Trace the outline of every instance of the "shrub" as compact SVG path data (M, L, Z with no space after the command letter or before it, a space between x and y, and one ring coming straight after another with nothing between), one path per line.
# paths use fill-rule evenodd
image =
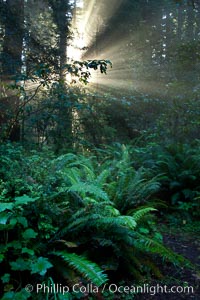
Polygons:
M0 223L1 236L0 245L2 295L4 300L12 298L21 299L27 299L31 297L35 299L43 299L43 295L35 293L30 294L23 289L28 283L34 285L39 282L47 285L53 282L66 283L71 287L75 283L90 282L99 287L109 279L118 280L116 273L123 276L127 273L136 280L152 276L162 277L161 271L156 263L158 255L164 260L168 260L179 265L185 263L184 258L168 249L162 243L162 235L158 232L154 219L156 208L149 205L149 201L159 189L159 184L156 177L149 178L149 171L144 168L137 170L133 167L128 149L123 146L117 160L111 157L103 162L101 157L77 155L69 153L58 157L52 156L51 152L26 154L23 149L8 146L7 153L4 148L3 163L0 170L3 178L1 182ZM17 185L12 184L12 191L8 188L13 180L21 183ZM18 155L11 162L11 157L14 153ZM18 169L17 174L12 166L12 162ZM63 299L61 295L54 294L55 298ZM70 298L70 293L65 296Z

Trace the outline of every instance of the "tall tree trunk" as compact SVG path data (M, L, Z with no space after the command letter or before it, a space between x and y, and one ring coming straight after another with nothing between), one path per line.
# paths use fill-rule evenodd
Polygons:
M53 10L53 15L55 22L57 25L59 37L58 50L60 64L59 77L59 81L60 83L58 97L57 101L59 101L64 105L61 105L57 112L59 120L57 124L55 140L56 150L59 151L64 146L70 148L72 147L72 108L70 104L63 103L63 98L65 101L69 101L67 97L67 90L65 74L65 65L67 62L67 47L69 35L69 27L70 15L69 17L70 9L69 0L49 0Z
M22 61L21 56L22 56L23 38L24 7L24 0L8 0L5 2L3 2L3 21L4 30L5 34L3 42L2 59L2 67L1 72L2 74L1 94L1 104L0 126L3 132L4 130L3 137L6 139L10 139L17 142L20 138L20 133L19 120L15 117L18 115L19 103L19 96L15 92L7 91L2 87L13 82L18 76L21 72Z
M200 40L200 3L198 3L196 4L195 19L195 32L194 34L195 40L198 40L196 41Z
M178 11L178 16L177 21L178 19L177 32L177 42L178 40L179 44L182 39L183 22L183 7L180 5L179 4Z
M195 13L194 9L192 5L190 5L187 9L187 40L189 41L193 41L194 39L194 27L195 17Z

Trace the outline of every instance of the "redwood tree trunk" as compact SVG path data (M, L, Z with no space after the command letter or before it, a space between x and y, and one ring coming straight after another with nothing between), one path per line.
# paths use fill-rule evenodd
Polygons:
M69 35L69 24L70 18L69 13L70 9L69 0L51 0L48 2L52 5L54 20L57 25L59 35L58 50L60 65L59 75L60 89L61 95L59 92L59 97L61 97L61 100L57 99L60 103L66 98L66 102L57 113L59 120L56 126L55 133L54 142L56 146L56 151L58 151L64 147L72 148L72 106L67 104L68 98L66 97L67 93L67 89L64 66L67 62L67 47Z
M21 57L22 55L23 39L24 29L23 31L24 15L24 0L9 0L2 2L2 25L4 28L5 35L3 41L2 54L1 52L2 59L1 78L2 76L1 93L1 100L0 104L1 110L0 119L1 137L15 141L18 141L20 138L20 130L19 121L16 117L18 111L19 105L19 98L15 91L11 91L4 88L7 84L14 83L18 76L21 72L22 61Z

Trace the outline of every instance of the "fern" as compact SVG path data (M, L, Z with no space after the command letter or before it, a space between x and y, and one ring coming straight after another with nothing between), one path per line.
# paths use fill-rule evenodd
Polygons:
M64 170L64 174L63 172L64 177L66 177L70 182L70 184L73 184L71 185L79 183L81 180L81 173L79 169L77 168L70 168L72 169L68 169Z
M135 162L131 162L130 147L119 146L115 150L105 153L104 158L107 160L100 164L95 157L85 157L78 155L68 154L47 163L46 157L45 164L41 164L43 158L39 156L28 158L32 165L31 175L40 185L33 184L25 193L26 184L22 190L20 184L24 181L25 177L18 178L18 174L12 173L7 186L3 181L1 188L2 200L0 204L0 226L6 232L2 236L2 253L0 258L11 276L15 275L15 270L10 269L9 258L13 256L13 262L19 262L18 256L22 257L21 263L33 261L33 255L35 261L45 253L48 259L64 278L68 278L69 282L78 282L81 276L97 285L106 282L107 278L95 262L109 271L109 275L124 270L138 279L143 278L152 272L159 277L160 273L156 266L158 255L161 259L170 261L180 266L191 266L187 260L164 246L159 240L159 235L155 223L151 221L151 217L156 210L150 202L154 198L154 194L160 189L159 181L162 182L163 178L153 177L149 169L141 168L136 170L133 166ZM170 179L172 167L162 163L165 159L164 155L158 159L157 168L159 174L166 170L165 178ZM187 174L191 175L189 168L181 171L181 178L176 170L176 175L184 181ZM188 190L184 187L183 196L188 197ZM59 279L52 270L50 270L53 279ZM27 269L20 284L23 285L28 269ZM10 182L12 182L13 191L8 192ZM14 289L18 289L18 283L13 283ZM68 248L77 253L68 253ZM36 172L32 166L37 165ZM18 182L20 187L16 188L16 183ZM6 163L6 168L12 160ZM81 254L87 254L88 259ZM41 270L36 270L39 276ZM196 194L197 201L200 194ZM48 274L44 274L45 281Z
M70 231L74 230L72 231L74 231L78 229L79 228L83 228L88 225L89 220L94 219L98 219L99 217L98 215L94 216L96 215L87 215L82 217L81 217L74 221L75 222L70 222L70 223L67 227L62 230L62 236L65 232Z
M173 252L173 251L153 239L152 239L137 232L135 237L136 237L135 241L134 242L135 246L143 252L145 249L145 252L148 252L154 254L158 254L163 260L167 260L177 265L182 265L184 264L190 267L192 267L192 265L190 261L183 257L183 256Z
M112 241L113 240L106 238L108 239L100 237L95 238L97 237L94 237L94 241L97 242L100 246L105 247L111 247L115 249L115 252L118 252L119 250L119 248L117 244Z
M137 225L133 217L129 216L108 217L103 217L103 218L97 215L94 223L94 218L90 218L92 219L88 222L92 225L97 228L102 228L113 226L118 227L123 226L121 227L126 227L130 229L134 229L136 226Z
M100 286L108 280L107 277L99 267L98 265L88 260L84 257L78 255L74 253L70 253L63 251L56 251L51 253L52 254L61 257L64 262L65 262L83 276L87 279L91 281L93 283L98 286Z
M109 199L107 193L97 186L93 184L81 182L73 184L69 189L68 187L68 191L73 191L85 194L88 193L93 195L97 198L104 199L102 200L108 201Z
M89 181L94 181L96 176L96 174L95 174L93 169L92 166L88 166L85 164L80 163L79 166L80 167L82 167L82 169L86 175L86 179Z
M77 155L70 153L68 153L64 155L60 155L60 156L53 160L52 161L52 165L56 167L57 170L62 170L65 166L70 164L70 161L73 161L77 159Z
M61 231L57 233L55 238L54 239L60 238L65 236L72 232L78 234L82 232L80 231L86 230L86 229L90 231L97 230L111 230L111 235L112 233L112 228L114 227L119 229L119 227L123 227L132 230L137 226L137 224L132 216L120 216L118 211L109 210L110 214L111 215L116 214L113 216L104 216L101 214L96 213L90 214L85 210L82 210L82 212L77 214L75 219L75 215L70 221L68 226L64 227Z
M95 181L97 184L102 186L103 185L107 182L106 181L110 175L110 170L105 169L96 177Z
M157 209L150 207L146 207L139 209L132 214L134 215L132 215L136 222L139 222L143 216L151 212L157 211Z

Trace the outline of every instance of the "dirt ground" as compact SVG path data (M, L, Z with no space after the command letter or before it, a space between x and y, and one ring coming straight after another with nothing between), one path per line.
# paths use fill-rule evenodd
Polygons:
M188 286L192 286L194 290L194 293L159 293L154 295L144 294L137 295L134 299L141 300L177 300L186 299L200 300L200 274L196 270L200 270L200 236L196 237L191 234L172 234L171 232L163 234L164 240L164 244L169 247L177 253L181 254L192 262L196 266L195 270L182 269L181 271L172 265L164 265L164 273L170 278L170 282L168 286L169 288L172 286L183 286L183 283ZM156 285L158 283L152 283L152 285Z

